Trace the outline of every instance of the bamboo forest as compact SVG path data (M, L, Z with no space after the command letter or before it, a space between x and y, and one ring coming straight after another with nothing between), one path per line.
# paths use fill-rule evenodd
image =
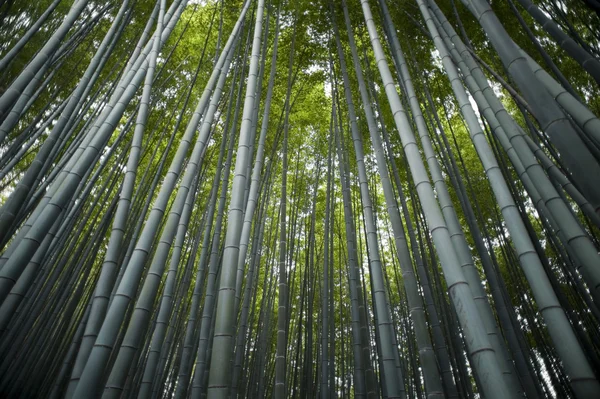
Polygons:
M0 398L134 399L157 398L392 398L411 399L600 398L600 0L0 0Z

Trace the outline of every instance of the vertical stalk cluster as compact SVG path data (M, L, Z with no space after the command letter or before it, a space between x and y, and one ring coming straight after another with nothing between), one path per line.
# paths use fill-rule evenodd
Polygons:
M590 398L600 396L600 229L600 192L594 180L600 173L598 20L593 3L550 0L508 2L409 0L278 1L94 0L29 2L0 1L0 324L0 396L67 398L335 398Z

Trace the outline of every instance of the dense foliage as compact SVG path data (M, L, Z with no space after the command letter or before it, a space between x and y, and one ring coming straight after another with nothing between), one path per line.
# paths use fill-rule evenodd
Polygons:
M507 398L600 397L600 185L593 182L600 174L600 10L596 0L446 0L122 0L0 0L0 397L268 397Z

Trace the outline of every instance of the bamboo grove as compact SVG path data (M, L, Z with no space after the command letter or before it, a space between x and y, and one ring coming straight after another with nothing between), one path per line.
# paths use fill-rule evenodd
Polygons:
M13 398L378 398L600 398L600 163L600 4L595 0L41 0L31 1L0 0L0 397Z

